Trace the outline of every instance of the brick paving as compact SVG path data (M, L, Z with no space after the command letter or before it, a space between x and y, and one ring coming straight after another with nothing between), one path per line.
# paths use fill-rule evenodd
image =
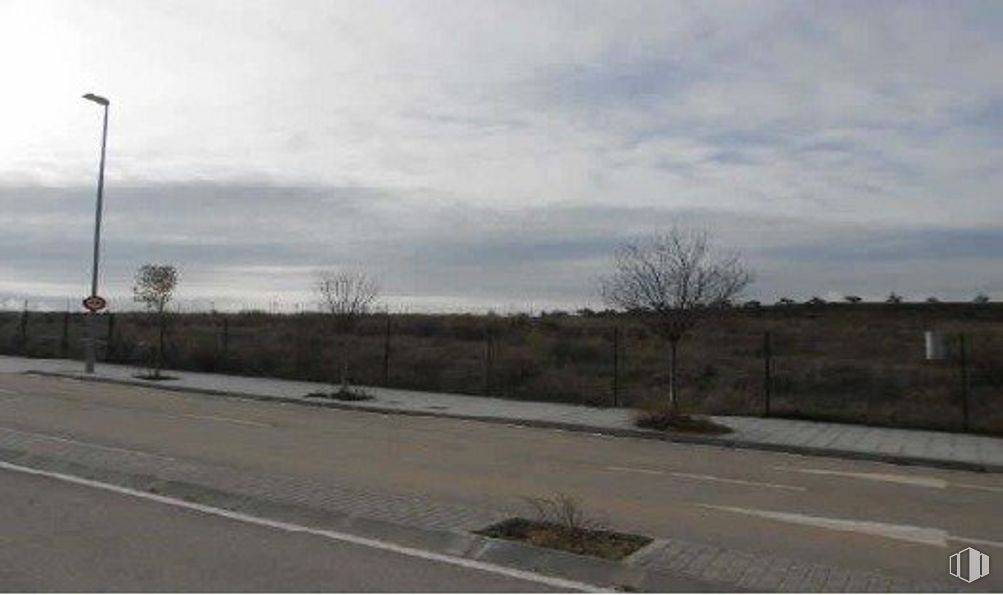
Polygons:
M1003 438L932 431L869 427L857 425L785 419L726 416L715 416L715 420L732 428L733 433L718 438L702 436L701 441L725 445L872 458L880 460L962 466L1003 473ZM353 403L352 408L500 421L510 423L562 425L615 433L634 432L630 410L610 408L603 409L566 404L509 400L476 396L364 387L375 398L369 401ZM311 401L304 397L307 393L328 388L325 384L227 375L169 371L178 379L164 383L149 383L153 386L236 393L272 398ZM36 370L54 373L81 374L82 363L66 360L42 360L0 356L0 372L19 372ZM135 368L120 365L98 364L96 377L119 381L134 381Z

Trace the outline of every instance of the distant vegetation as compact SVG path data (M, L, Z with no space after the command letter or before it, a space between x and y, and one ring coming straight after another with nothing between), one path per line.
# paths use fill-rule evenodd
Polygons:
M1003 433L1003 303L820 303L726 308L711 321L699 320L679 357L680 408L696 412L758 415L763 409L764 332L770 331L774 356L772 409L779 415L903 426L957 429L961 422L961 382L958 361L924 362L923 331L967 332L973 430ZM553 313L541 316L443 315L365 315L357 321L351 353L353 383L609 406L616 389L620 403L633 404L666 397L668 342L652 331L644 316L583 311L581 315ZM164 366L170 368L325 381L338 376L339 362L324 314L175 314L166 334ZM40 357L80 356L81 316L70 316L63 340L64 313L31 313L23 328L20 312L0 313L0 351ZM144 365L140 354L158 341L158 325L139 312L102 317L104 330L113 319L107 361ZM619 350L614 381L613 329L619 329Z

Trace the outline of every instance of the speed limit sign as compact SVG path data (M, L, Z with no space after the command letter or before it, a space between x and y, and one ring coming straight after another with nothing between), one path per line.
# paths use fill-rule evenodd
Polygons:
M107 305L106 299L96 295L92 295L83 300L83 306L88 310L92 312L97 312L104 309Z

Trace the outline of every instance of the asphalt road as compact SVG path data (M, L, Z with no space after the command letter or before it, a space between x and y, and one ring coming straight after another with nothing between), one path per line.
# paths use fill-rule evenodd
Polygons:
M134 592L213 591L262 591L519 592L554 591L551 586L347 543L255 525L43 477L36 477L10 471L0 472L0 591L130 591Z
M603 519L614 528L833 565L945 583L947 556L969 544L1003 560L1003 476L620 438L454 420L349 412L216 398L139 388L0 374L0 427L72 438L82 442L240 468L249 473L279 472L310 478L336 478L340 484L377 492L420 495L444 501L494 506L518 506L525 497L567 493L580 498L590 513ZM979 581L984 588L1003 590L1003 572Z

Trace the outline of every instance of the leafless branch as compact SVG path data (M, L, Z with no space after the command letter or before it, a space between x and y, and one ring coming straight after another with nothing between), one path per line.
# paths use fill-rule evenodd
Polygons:
M370 312L379 292L379 286L375 279L363 271L323 271L318 274L315 289L320 301L321 308L333 317L342 330L350 330L356 321Z
M642 241L625 243L618 248L614 257L614 272L600 280L600 294L608 305L630 311L645 311L653 313L664 319L662 324L671 335L685 330L696 312L709 307L730 304L752 282L753 276L737 254L716 251L707 232L675 228Z

